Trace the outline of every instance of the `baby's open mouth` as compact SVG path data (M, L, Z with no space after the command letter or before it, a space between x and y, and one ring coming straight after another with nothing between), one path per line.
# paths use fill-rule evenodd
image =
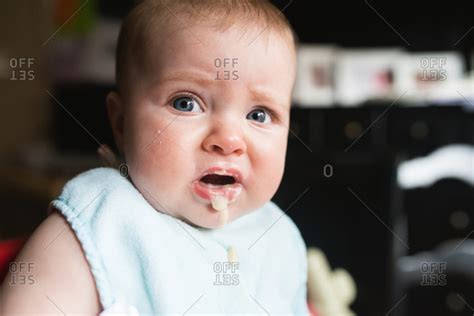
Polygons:
M237 197L240 193L243 187L239 175L234 175L230 172L218 171L210 171L211 173L204 174L200 179L193 181L193 189L196 194L202 198L210 201L216 196L221 196L226 198L230 203L234 202Z
M199 180L207 184L217 185L221 185L234 184L236 181L234 177L233 176L225 175L213 174L209 174L204 176Z
M229 216L229 210L228 206L230 203L234 203L241 192L243 187L242 175L238 169L234 168L229 168L225 169L218 166L209 168L201 174L201 177L193 181L192 186L192 190L196 196L209 202L212 204L212 208L219 213L219 221L220 225L224 225L227 221Z

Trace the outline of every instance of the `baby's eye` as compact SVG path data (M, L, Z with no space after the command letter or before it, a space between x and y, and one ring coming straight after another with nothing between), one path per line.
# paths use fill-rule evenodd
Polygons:
M247 119L256 120L261 123L267 123L271 122L271 118L269 114L264 110L260 109L257 109L252 111L247 115Z
M180 111L189 112L202 112L202 110L198 102L194 98L187 96L183 96L177 98L172 101L172 106L176 109Z

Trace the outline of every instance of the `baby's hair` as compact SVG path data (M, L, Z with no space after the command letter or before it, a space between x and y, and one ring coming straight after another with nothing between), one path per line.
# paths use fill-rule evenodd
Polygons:
M266 31L274 31L288 41L296 49L297 38L291 25L280 10L267 0L141 0L127 16L122 24L118 41L116 55L116 78L117 90L122 94L126 94L126 87L129 86L133 71L137 69L146 69L142 63L146 56L146 51L151 45L151 33L162 28L169 19L175 19L185 27L201 21L211 21L213 26L218 30L224 31L236 23L244 25L246 30L253 26L258 27L257 35Z

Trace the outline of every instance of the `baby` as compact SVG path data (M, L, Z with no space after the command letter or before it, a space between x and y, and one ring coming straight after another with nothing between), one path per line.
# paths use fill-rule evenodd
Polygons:
M289 24L279 10L265 0L144 0L132 10L123 23L117 48L116 91L107 95L107 108L116 143L124 162L120 169L100 168L87 171L68 182L59 197L51 203L49 216L32 235L16 261L33 263L34 284L13 286L6 280L2 286L1 301L2 315L33 312L96 315L107 315L119 312L144 315L197 313L214 314L306 314L306 248L299 232L288 216L271 201L282 179L287 143L291 95L295 77L295 37Z

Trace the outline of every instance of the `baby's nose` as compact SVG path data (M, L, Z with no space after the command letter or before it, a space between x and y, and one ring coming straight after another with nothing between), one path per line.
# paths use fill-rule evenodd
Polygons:
M228 155L232 154L241 155L247 151L246 142L245 144L244 138L240 129L235 127L229 126L221 125L214 129L206 138L203 143L205 150L209 152L216 152L223 155Z

